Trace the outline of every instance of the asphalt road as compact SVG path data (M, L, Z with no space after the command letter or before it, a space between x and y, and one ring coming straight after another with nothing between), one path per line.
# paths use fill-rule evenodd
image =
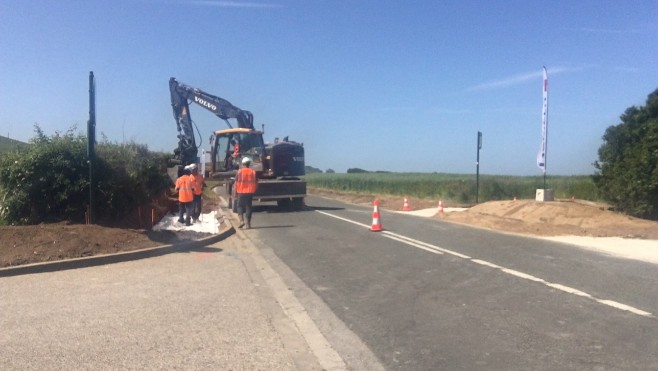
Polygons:
M263 268L256 265L255 252L235 236L209 247L121 263L52 272L0 278L0 370L246 370L321 370L316 357L276 302L261 275Z
M364 355L363 349L352 344L361 342L386 369L423 370L450 369L643 369L658 369L658 265L615 258L557 243L471 228L425 218L380 211L384 232L371 232L372 209L310 196L306 199L307 211L281 212L272 207L258 207L247 235L282 275L328 339L350 367L360 368L355 361Z

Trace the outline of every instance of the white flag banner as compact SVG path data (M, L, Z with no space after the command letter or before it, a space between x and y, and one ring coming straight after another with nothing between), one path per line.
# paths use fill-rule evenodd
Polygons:
M546 173L546 161L547 139L547 125L548 103L548 83L547 72L546 67L543 67L543 97L542 120L542 140L540 149L537 156L537 166L541 169L544 174Z

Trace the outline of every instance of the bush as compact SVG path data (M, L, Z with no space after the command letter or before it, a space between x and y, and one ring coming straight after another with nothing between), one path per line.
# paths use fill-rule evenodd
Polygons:
M166 164L168 155L149 152L147 146L132 142L125 144L116 144L105 141L97 145L97 201L97 211L102 208L104 216L113 220L143 204L153 199L163 190L171 186L171 180L165 175L166 169L160 165Z
M63 134L57 133L51 137L44 135L40 128L35 126L36 135L29 147L2 155L0 159L0 224L33 224L59 221L82 222L89 204L89 165L87 153L87 140L85 136L73 133L72 129ZM147 203L171 183L160 167L166 155L149 153L146 146L137 144L117 145L106 141L97 145L97 157L94 166L95 206L97 220L115 221L142 204Z

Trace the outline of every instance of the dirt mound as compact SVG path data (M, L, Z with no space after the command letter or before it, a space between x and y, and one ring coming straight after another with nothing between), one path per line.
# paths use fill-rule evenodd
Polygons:
M501 231L543 236L623 237L629 238L658 239L658 222L629 217L609 210L608 205L579 200L571 201L538 202L533 200L510 200L506 201L491 201L469 207L467 211L438 214L434 217L443 220ZM369 205L377 198L382 209L401 211L404 203L404 197L385 195L367 195L312 188L309 193L320 196L337 199L354 204ZM438 200L424 199L408 197L408 201L414 210L429 208L437 208ZM447 201L443 206L447 208L468 206Z
M546 236L570 235L598 237L614 237L658 239L658 222L644 220L609 211L606 205L579 201L567 201L539 202L532 200L494 201L477 205L464 212L439 215L437 217L450 221L512 232Z

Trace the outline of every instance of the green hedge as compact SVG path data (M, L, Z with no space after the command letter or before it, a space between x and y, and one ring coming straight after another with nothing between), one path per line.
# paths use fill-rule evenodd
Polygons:
M37 126L36 135L29 147L0 155L0 224L5 225L63 221L83 222L89 205L89 168L86 137L72 131L47 137ZM97 157L94 166L95 192L95 215L97 220L114 221L135 210L137 206L147 203L171 184L162 166L166 161L167 155L149 152L146 146L133 143L119 145L105 141L97 145Z

